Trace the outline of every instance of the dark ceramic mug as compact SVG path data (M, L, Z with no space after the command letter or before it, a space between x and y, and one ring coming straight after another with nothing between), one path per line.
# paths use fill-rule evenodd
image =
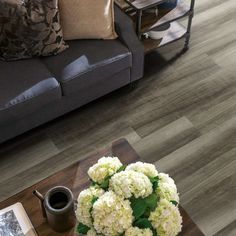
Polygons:
M67 188L62 186L58 186L49 190L46 194L44 198L43 204L46 215L47 221L51 228L57 232L64 232L72 228L75 224L75 207L73 194L70 189Z

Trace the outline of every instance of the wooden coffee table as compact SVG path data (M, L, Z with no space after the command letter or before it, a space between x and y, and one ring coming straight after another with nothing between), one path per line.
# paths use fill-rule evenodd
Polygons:
M103 156L118 156L123 163L126 164L140 160L140 158L135 151L125 139L121 139L114 142L108 147L93 154L71 166L47 178L0 203L0 209L4 208L17 202L21 202L23 205L37 232L39 236L57 236L61 235L70 236L75 236L76 234L73 229L66 233L60 234L55 232L50 229L46 221L42 216L39 201L33 196L32 192L36 189L44 194L52 187L59 185L66 186L71 189L76 198L82 189L88 187L89 183L87 173L88 168L93 164L96 163L99 158ZM198 227L192 220L182 207L180 207L181 213L183 217L183 232L179 235L194 236L202 236L204 235Z

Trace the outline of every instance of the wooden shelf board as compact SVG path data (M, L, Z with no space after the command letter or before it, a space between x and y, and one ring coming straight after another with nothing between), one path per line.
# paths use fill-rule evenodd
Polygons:
M157 16L153 13L143 13L142 21L142 25L141 32L144 33L149 31L164 24L168 22L172 22L181 18L185 17L191 13L190 10L190 6L189 6L185 3L182 0L177 6L177 7L172 10L159 10L158 16Z
M143 10L149 8L153 6L158 5L165 2L167 0L125 0L129 5L133 7L137 10Z
M124 0L115 0L115 3L123 10L124 10L130 7L130 5Z
M186 36L187 30L184 26L177 22L173 22L172 21L171 26L166 35L163 39L157 40L149 39L151 38L146 39L142 39L142 43L143 43L145 49L145 53L147 53L153 50L166 45L170 43L178 40Z

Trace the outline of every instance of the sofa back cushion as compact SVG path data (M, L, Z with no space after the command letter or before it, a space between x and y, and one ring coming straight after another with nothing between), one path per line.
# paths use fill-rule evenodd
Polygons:
M117 36L115 32L114 23L114 0L59 0L59 7L61 16L61 20L63 29L63 35L65 40L84 39L115 39Z
M44 56L55 55L66 49L67 47L64 41L61 27L59 19L58 0L1 0L0 3L0 58L4 60L12 60L23 59L38 56Z

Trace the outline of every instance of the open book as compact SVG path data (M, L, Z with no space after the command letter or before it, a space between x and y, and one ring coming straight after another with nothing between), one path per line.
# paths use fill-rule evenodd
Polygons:
M37 236L37 234L25 210L22 204L21 203L17 203L15 204L10 206L4 209L0 210L0 236Z

